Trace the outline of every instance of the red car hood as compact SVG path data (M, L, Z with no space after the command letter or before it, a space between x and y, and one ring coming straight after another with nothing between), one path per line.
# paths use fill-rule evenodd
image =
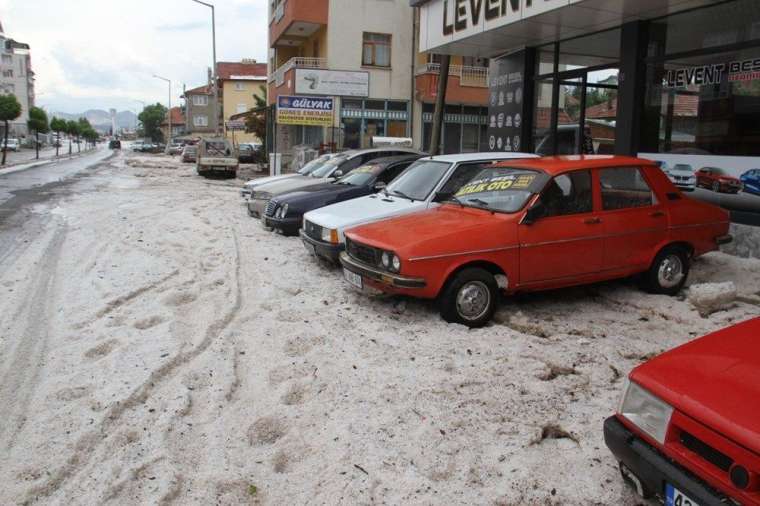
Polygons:
M665 353L641 365L631 373L631 379L643 386L678 410L756 453L760 454L760 376L760 318L756 318L698 339Z
M506 242L515 234L509 234L505 222L517 220L520 214L493 213L483 210L449 204L445 204L438 207L361 226L347 231L347 235L353 240L376 247L393 251L403 257L458 253L464 249L469 250L509 246ZM501 234L487 233L495 228L502 230Z

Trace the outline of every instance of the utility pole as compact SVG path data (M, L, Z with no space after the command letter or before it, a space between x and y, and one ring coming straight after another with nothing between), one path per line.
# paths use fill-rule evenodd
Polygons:
M166 141L165 153L168 154L169 152L169 146L171 138L172 132L171 107L171 99L172 91L171 80L154 74L153 77L164 81L168 83L169 90L168 103L167 119L168 129L168 135Z
M442 55L441 59L437 91L436 102L433 117L433 123L432 127L430 151L431 156L439 155L442 126L444 115L444 111L446 99L447 83L449 75L450 59L450 55Z
M212 67L213 71L212 82L212 86L214 101L214 105L213 109L214 113L214 119L215 135L219 137L219 128L220 124L219 117L219 111L218 82L216 48L215 21L215 9L214 5L198 0L191 0L194 2L205 6L211 8L212 28L212 51L213 63Z

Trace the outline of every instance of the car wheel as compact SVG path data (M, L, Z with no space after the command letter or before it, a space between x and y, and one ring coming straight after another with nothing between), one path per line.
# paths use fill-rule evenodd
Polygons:
M472 328L478 328L484 326L492 317L495 310L498 294L498 286L493 275L484 269L476 268L467 268L457 273L449 280L440 297L440 313L444 320L451 323L459 323Z
M720 192L720 183L716 182L713 182L712 187L712 191L716 192Z
M690 268L690 260L688 255L683 248L675 247L667 247L658 253L649 269L644 276L644 280L645 288L651 293L671 295L677 294L683 287L687 279Z

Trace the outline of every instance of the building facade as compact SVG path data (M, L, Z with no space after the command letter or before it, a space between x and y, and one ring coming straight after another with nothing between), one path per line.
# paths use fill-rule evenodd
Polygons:
M223 128L225 136L236 143L245 142L261 142L255 135L230 128L229 122L232 116L247 112L257 107L257 98L266 104L267 86L267 63L258 63L254 60L243 60L239 62L217 62L217 68L220 98L222 105Z
M216 109L215 104L216 99L211 85L205 85L200 87L195 88L185 91L182 96L185 102L185 133L201 137L210 137L216 134L219 120L215 116Z
M430 54L448 54L472 58L489 58L489 113L485 149L534 151L540 154L606 153L637 155L658 161L667 170L670 166L700 174L700 169L715 169L742 182L741 192L727 195L718 188L697 188L693 195L729 208L735 221L760 225L760 196L750 172L760 166L760 54L760 3L755 0L643 0L631 3L614 0L525 0L472 2L441 0L410 0L410 5L419 8L421 51Z
M29 118L29 110L35 103L34 73L31 64L31 54L29 45L9 38L4 34L2 24L0 24L0 93L15 95L21 105L22 111L20 117L10 123L10 130L9 135L18 136L24 136L28 134L27 122Z
M186 120L182 107L173 107L170 111L169 117L171 122L171 131L169 128L169 122L165 119L161 125L161 130L165 140L169 142L173 139L180 137L186 134Z

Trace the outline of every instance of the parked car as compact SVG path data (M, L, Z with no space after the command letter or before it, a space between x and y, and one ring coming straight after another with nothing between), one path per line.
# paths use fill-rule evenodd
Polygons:
M196 170L199 175L206 177L213 175L219 175L230 178L235 178L239 167L238 154L236 149L230 141L224 138L212 138L208 139L201 139L198 145L196 159Z
M382 158L377 158L358 168L334 182L311 186L300 190L275 197L270 201L265 210L265 225L288 235L296 235L301 227L304 213L328 205L372 194L385 189L387 185L422 155L417 154Z
M8 138L7 141L3 140L1 145L3 149L7 151L11 151L18 152L20 147L18 139L14 138Z
M174 141L169 144L168 153L169 154L173 156L176 155L180 155L182 152L184 147L184 143Z
M132 142L131 146L131 150L134 152L140 152L142 149L144 142L143 140L137 140Z
M197 160L197 145L186 145L183 149L181 155L181 161L184 163L195 163Z
M760 505L760 417L756 403L760 395L760 318L755 318L692 341L656 357L635 368L628 376L617 412L604 423L604 441L619 463L621 473L635 488L640 495L646 498L657 496L667 505L694 506L734 504Z
M691 260L730 241L728 212L716 206L684 197L652 162L635 158L603 156L575 157L559 157L499 163L483 169L454 194L444 194L444 204L434 209L361 226L346 232L346 250L340 257L346 279L357 287L369 286L385 292L438 300L443 319L476 328L487 323L495 310L499 290L510 294L579 285L641 274L648 291L674 296L686 282Z
M262 148L263 148L261 144L247 143L240 143L239 146L239 163L257 163L261 158L261 152Z
M724 169L712 167L704 167L696 172L697 180L697 186L709 189L715 192L728 193L738 193L742 188L742 184L739 179L729 175Z
M305 247L308 251L334 263L338 263L340 253L345 247L344 231L349 228L395 216L421 211L438 205L445 200L479 172L485 164L490 164L494 161L521 158L535 158L537 155L517 153L473 153L421 158L397 178L380 194L371 195L327 206L304 214L303 228L300 235Z
M343 152L331 159L308 176L299 176L285 180L277 181L259 186L254 190L248 205L249 215L256 218L261 218L268 203L273 197L311 186L333 181L375 158L409 154L422 154L418 151L404 148L376 148Z
M687 164L675 164L672 168L664 167L663 170L668 177L675 186L684 191L695 191L697 183L697 178L691 165Z
M117 149L121 149L121 142L122 141L114 139L116 140L111 140L109 143L109 149L115 150Z
M339 155L336 153L332 153L323 155L307 163L296 172L294 173L271 176L255 179L246 182L241 190L241 196L247 200L252 196L253 189L264 184L291 178L301 175L302 176L307 176L323 165L332 158Z
M760 195L760 169L753 169L748 171L741 175L740 179L743 185L743 191L750 194Z

